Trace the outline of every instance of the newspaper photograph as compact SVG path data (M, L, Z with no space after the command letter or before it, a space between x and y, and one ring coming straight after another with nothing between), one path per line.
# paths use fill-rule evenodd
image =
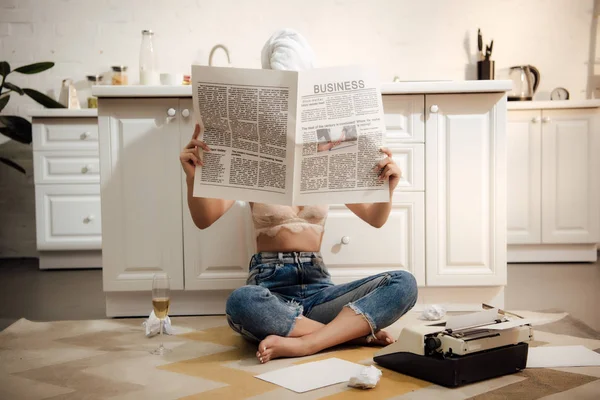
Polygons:
M356 67L324 68L298 72L288 71L192 66L193 100L196 119L202 128L202 138L212 151L200 154L204 164L196 169L193 196L287 205L385 202L389 200L388 183L377 180L378 172L374 168L383 155L379 150L383 145L385 130L381 95L376 74L372 70Z

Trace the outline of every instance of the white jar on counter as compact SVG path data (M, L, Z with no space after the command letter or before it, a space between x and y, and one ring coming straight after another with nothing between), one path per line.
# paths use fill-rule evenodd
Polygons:
M160 75L158 67L158 59L153 40L154 32L150 30L142 30L142 40L140 52L140 61L139 65L140 71L140 85L160 85Z

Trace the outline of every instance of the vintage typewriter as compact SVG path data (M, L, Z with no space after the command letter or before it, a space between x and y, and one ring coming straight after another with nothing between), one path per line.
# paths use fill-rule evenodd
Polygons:
M480 312L448 318L445 322L414 326L404 328L396 342L375 353L374 360L377 364L401 373L448 387L453 387L517 372L525 368L527 360L528 344L533 338L533 332L529 321L518 316L493 308Z

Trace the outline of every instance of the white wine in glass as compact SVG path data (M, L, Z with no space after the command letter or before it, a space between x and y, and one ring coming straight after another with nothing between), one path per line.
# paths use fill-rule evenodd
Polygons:
M170 301L170 277L165 273L159 273L154 275L152 289L152 300L155 316L160 319L160 336L161 342L159 347L151 352L153 354L162 355L170 351L164 347L162 339L164 320L168 316Z

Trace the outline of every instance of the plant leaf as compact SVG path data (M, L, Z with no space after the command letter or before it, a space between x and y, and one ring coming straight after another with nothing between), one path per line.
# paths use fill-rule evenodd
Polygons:
M2 111L7 104L9 100L10 94L9 94L4 97L0 98L0 112Z
M14 162L13 161L3 157L0 157L0 162L5 164L23 173L24 174L26 174L26 170L18 164Z
M3 62L0 62L0 75L4 77L9 74L11 70L10 67L9 63L5 61L1 61Z
M23 89L24 93L40 104L48 108L66 108L65 106L44 94L34 89L25 88Z
M23 66L20 67L15 69L14 72L18 72L24 74L36 74L44 71L51 68L55 65L54 62L38 62L40 63L36 63Z
M31 143L32 139L32 127L30 122L25 119L21 117L15 116L6 116L0 115L0 122L6 126L0 128L0 132L11 139L15 140L22 143L27 144Z
M19 87L9 82L4 82L4 87L17 92L21 95L25 94L24 93L23 90Z

